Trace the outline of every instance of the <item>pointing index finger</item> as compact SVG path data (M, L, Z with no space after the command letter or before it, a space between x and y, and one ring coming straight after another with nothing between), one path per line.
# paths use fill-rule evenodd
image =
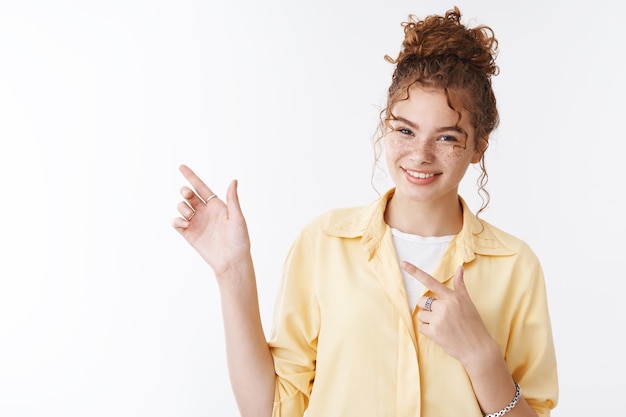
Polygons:
M439 295L440 296L452 290L444 285L440 282L425 272L418 268L414 265L406 261L401 261L401 267L412 276L415 278L429 290Z
M204 201L210 196L214 194L209 187L186 165L181 165L179 168L180 171L193 187L197 195Z

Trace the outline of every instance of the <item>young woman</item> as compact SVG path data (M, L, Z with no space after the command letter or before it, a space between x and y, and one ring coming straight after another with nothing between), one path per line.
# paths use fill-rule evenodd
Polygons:
M184 187L174 226L212 268L220 288L231 382L242 416L304 416L314 417L385 416L548 416L556 404L558 394L556 364L544 280L540 263L528 245L473 215L457 191L469 165L478 163L482 169L481 192L487 179L483 161L490 134L499 122L490 78L498 71L495 62L497 43L489 26L465 27L457 7L443 15L405 21L405 40L397 59L386 58L396 65L378 137L394 187L377 200L363 207L335 209L308 223L294 243L286 260L270 341L266 341L259 314L255 276L245 220L238 202L236 182L231 183L224 203L185 165L180 170L193 188Z

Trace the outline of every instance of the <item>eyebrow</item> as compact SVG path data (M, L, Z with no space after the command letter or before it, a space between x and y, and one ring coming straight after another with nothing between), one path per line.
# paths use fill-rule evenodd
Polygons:
M419 130L419 126L411 121L402 117L397 116L391 120L395 121L398 121L404 123L408 125L412 128L416 130ZM437 130L438 133L449 131L455 131L460 133L464 133L463 129L458 126L454 125L456 126L452 126L442 127L438 129Z

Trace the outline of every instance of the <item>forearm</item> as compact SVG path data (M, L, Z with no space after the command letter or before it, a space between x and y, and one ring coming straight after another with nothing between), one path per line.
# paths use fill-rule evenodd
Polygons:
M497 345L493 342L477 355L466 363L465 367L472 383L475 394L481 408L484 414L494 413L503 409L511 402L515 395L516 391L515 383L507 367L504 359ZM524 399L522 391L522 396L514 407L505 415L508 417L537 417L537 413L532 409Z
M255 275L252 260L248 259L241 265L228 271L226 276L218 277L220 288L229 374L235 398L242 416L270 416L272 412L275 384L275 372L273 362L262 326L260 315Z

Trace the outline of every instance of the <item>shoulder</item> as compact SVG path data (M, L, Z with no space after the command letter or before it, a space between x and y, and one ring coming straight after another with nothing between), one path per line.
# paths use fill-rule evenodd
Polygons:
M495 226L488 222L479 220L484 227L482 232L473 237L475 255L479 256L483 255L487 257L491 257L489 264L491 269L501 267L509 271L515 275L517 281L524 285L531 285L531 281L537 280L541 281L543 277L542 265L538 257L530 245L524 240Z
M356 206L335 208L327 211L314 218L303 228L303 232L308 233L322 233L336 237L350 238L361 237L368 231L380 232L384 225L384 214L388 199L393 192L393 189L375 199L365 204Z
M467 206L465 202L461 199L464 212L464 225L461 233L463 242L471 242L471 246L476 254L499 256L526 256L535 257L535 254L527 242L512 234L473 214Z
M327 260L335 254L345 253L347 240L341 238L350 238L360 239L363 234L363 229L357 220L362 216L362 211L368 206L354 206L356 207L334 208L322 213L312 219L302 227L292 244L288 253L286 264L287 268L294 268L300 271L312 271L318 269L320 260Z
M502 243L502 245L517 253L528 253L532 254L533 250L527 242L516 236L499 228L488 222L483 220L479 220L483 225L485 229L484 232L479 234L484 237L488 236Z
M307 234L315 234L319 233L344 237L356 237L362 235L371 217L371 205L362 205L360 206L346 207L330 209L314 218L303 227L302 233Z

